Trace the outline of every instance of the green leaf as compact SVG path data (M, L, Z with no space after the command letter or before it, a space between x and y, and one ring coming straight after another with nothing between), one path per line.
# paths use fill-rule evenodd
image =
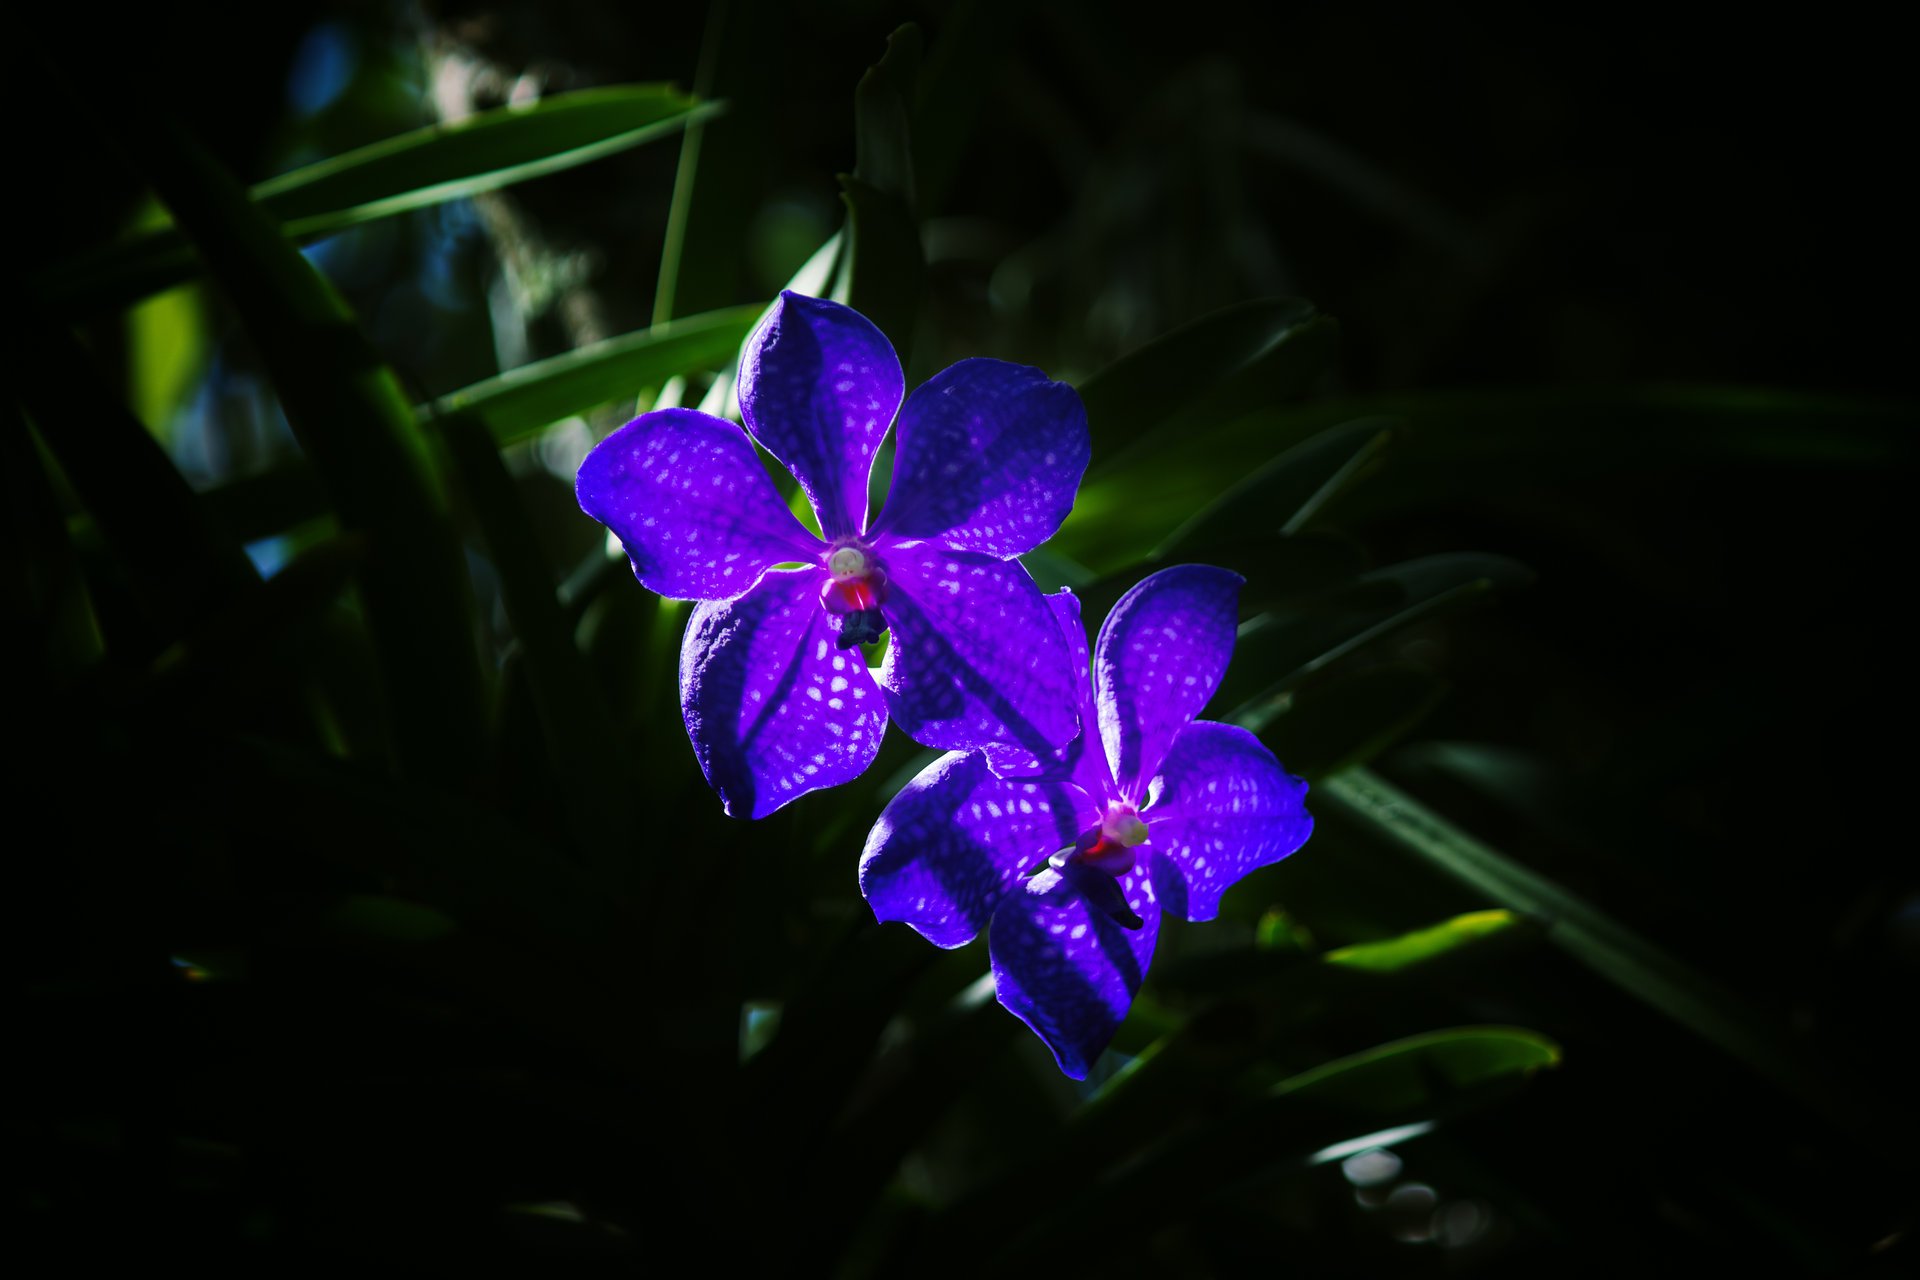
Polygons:
M1078 1152L1073 1163L1045 1162L1047 1213L1031 1216L1032 1226L1006 1243L997 1256L1027 1264L1071 1257L1083 1242L1142 1232L1203 1205L1225 1188L1252 1177L1302 1171L1314 1164L1320 1152L1391 1125L1452 1119L1505 1095L1516 1082L1559 1061L1560 1051L1552 1041L1526 1029L1494 1026L1454 1028L1415 1036L1344 1057L1281 1081L1259 1095L1153 1147L1141 1158L1128 1161L1099 1144L1084 1145L1072 1136L1064 1140ZM1127 1149L1136 1149L1140 1133L1131 1134ZM1090 1121L1101 1111L1097 1103L1085 1113Z
M1348 606L1329 613L1281 609L1244 624L1236 648L1235 668L1223 690L1223 700L1234 708L1225 718L1259 733L1289 706L1288 694L1314 673L1368 645L1413 624L1485 596L1497 589L1531 581L1531 573L1510 558L1472 553L1454 553L1416 559L1363 575L1351 584ZM1249 696L1257 681L1265 684Z
M642 388L688 372L716 368L731 359L761 313L760 306L740 306L659 324L526 365L443 396L419 412L428 421L458 418L482 424L502 446L523 440L550 424L615 401L632 398Z
M1830 1065L1817 1063L1778 1026L1751 1010L1740 996L1638 935L1576 895L1456 827L1374 773L1357 769L1322 781L1316 790L1319 801L1375 832L1391 844L1503 906L1543 922L1548 940L1586 968L1857 1132L1871 1132L1885 1117L1856 1086L1836 1087Z
M1273 533L1294 534L1308 525L1321 508L1377 460L1391 440L1397 421L1372 417L1333 428L1290 448L1226 491L1169 534L1152 553L1153 560L1168 561L1182 546L1206 546Z
M17 359L13 388L28 409L47 447L127 575L128 583L152 627L156 648L179 638L192 626L260 585L258 576L239 545L208 520L191 489L156 440L110 389L111 385L79 342L63 326L44 324L22 311L14 338Z
M856 161L852 175L871 189L898 197L910 210L914 202L914 170L910 126L912 103L924 45L919 28L910 22L893 30L881 59L868 68L857 85L854 97Z
M834 292L836 298L868 318L889 338L905 367L910 358L925 276L925 263L917 225L904 199L849 177L841 178L842 198L847 210L847 237L840 282Z
M494 440L480 421L456 417L439 424L496 569L507 614L521 648L564 809L580 853L612 877L626 877L639 863L632 855L640 826L632 800L631 780L639 774L629 761L606 700L575 643L573 623L558 598L547 563Z
M136 152L161 199L197 246L214 281L231 301L255 343L301 445L321 477L344 530L366 534L369 552L359 579L369 627L379 655L398 762L408 775L450 783L470 777L484 743L482 686L465 563L420 432L397 380L369 344L340 298L264 212L210 156L169 121L134 123Z
M211 521L244 544L269 537L329 514L326 492L316 472L303 460L290 460L222 483L198 495Z
M1439 1102L1451 1093L1557 1065L1562 1057L1557 1044L1533 1031L1510 1027L1467 1027L1424 1033L1343 1058L1287 1079L1269 1090L1269 1099L1302 1099L1364 1113L1387 1114Z
M1424 669L1403 664L1374 668L1323 682L1309 682L1284 698L1262 731L1261 738L1291 771L1313 779L1371 759L1407 733L1440 703L1447 689L1443 680Z
M839 256L834 297L869 318L891 340L904 368L909 362L925 278L925 259L914 209L913 159L909 131L913 85L919 66L922 43L918 28L908 23L893 31L881 60L867 69L855 91L856 163L852 174L841 176L842 198L847 210L845 252Z
M453 920L434 908L381 894L352 894L342 899L325 912L322 923L330 930L402 943L421 944L436 942L452 933L457 926Z
M523 106L503 107L456 123L423 128L297 170L256 185L250 193L295 241L306 242L381 218L493 190L581 165L662 137L715 111L667 85L629 85L582 90ZM121 243L57 272L43 287L62 307L81 312L130 301L190 278L198 268L186 235L167 227Z
M1093 434L1094 458L1088 479L1098 479L1118 470L1133 449L1154 434L1173 439L1183 425L1239 415L1252 408L1299 395L1326 369L1337 326L1304 299L1276 298L1239 304L1202 318L1143 346L1081 384L1080 390Z
M60 676L76 672L94 663L104 652L103 638L50 474L52 460L46 457L17 404L10 400L0 405L0 539L0 643L0 652L20 654L22 671L43 668Z
M1464 914L1438 924L1382 941L1357 944L1327 952L1321 957L1322 963L1376 973L1396 973L1466 948L1474 947L1491 938L1500 938L1523 924L1525 919L1507 910L1495 909Z

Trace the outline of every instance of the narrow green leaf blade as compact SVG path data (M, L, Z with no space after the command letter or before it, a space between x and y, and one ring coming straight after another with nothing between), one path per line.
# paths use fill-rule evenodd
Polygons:
M1094 454L1090 482L1119 467L1128 451L1148 436L1190 420L1213 419L1298 395L1326 368L1336 327L1307 300L1277 297L1240 304L1209 315L1143 346L1080 385L1093 436Z
M1228 490L1169 534L1151 554L1154 560L1168 560L1183 548L1199 547L1276 532L1292 535L1307 525L1326 503L1365 471L1384 452L1398 423L1393 419L1369 418L1335 427L1290 448Z
M484 425L501 446L524 440L552 423L634 395L641 388L689 372L714 368L730 361L762 310L756 306L741 306L659 324L515 369L441 397L420 412L425 420L456 418Z
M1507 934L1524 924L1525 918L1503 908L1463 914L1434 925L1381 941L1356 944L1327 952L1321 959L1326 964L1382 974L1397 973Z
M230 175L170 121L139 128L137 152L154 187L198 248L214 281L233 303L269 370L289 420L348 531L366 534L369 552L359 581L392 715L396 757L407 775L449 783L469 776L484 739L480 670L465 565L423 439L396 378L371 347L337 294Z
M567 818L583 856L611 877L625 875L637 866L630 854L640 825L628 800L636 771L629 762L605 697L597 687L589 664L575 644L573 625L556 594L553 579L493 437L482 422L455 415L438 423L494 562L508 616L520 644Z
M251 194L298 241L309 241L370 221L493 190L585 164L662 137L716 110L666 85L627 85L582 90L523 106L503 107L456 123L423 128L310 165L256 185ZM71 312L130 301L191 277L198 267L186 235L168 227L122 243L56 273L45 285L47 294Z
M258 184L251 193L296 236L328 234L362 222L481 193L569 169L663 137L715 111L667 84L594 87L519 106L502 107L450 124L432 126L364 147Z
M187 482L146 428L116 396L88 353L65 327L28 319L18 327L15 340L20 358L13 388L29 410L46 445L101 532L155 627L155 641L168 644L197 622L259 585L259 577L239 545L209 521Z
M1542 921L1548 940L1600 977L1743 1062L1779 1086L1856 1131L1872 1131L1878 1112L1856 1090L1846 1094L1834 1088L1828 1071L1734 993L1637 934L1576 895L1461 830L1370 770L1357 769L1322 781L1316 790L1320 801L1377 832L1391 844L1506 907Z
M1421 558L1365 574L1351 584L1349 606L1330 611L1278 610L1245 626L1236 647L1236 663L1223 690L1223 701L1234 708L1225 718L1259 733L1287 708L1287 695L1314 673L1384 637L1447 610L1481 599L1495 590L1531 581L1531 573L1511 558L1473 553L1455 553Z
M1442 1101L1448 1094L1558 1065L1562 1054L1557 1044L1536 1032L1518 1027L1460 1027L1421 1034L1348 1056L1291 1077L1270 1089L1269 1099L1322 1102L1354 1112L1384 1115Z

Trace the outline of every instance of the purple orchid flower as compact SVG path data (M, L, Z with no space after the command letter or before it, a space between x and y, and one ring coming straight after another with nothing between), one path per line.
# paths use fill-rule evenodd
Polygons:
M1091 453L1085 413L1075 390L1031 368L989 359L965 359L929 379L902 403L903 375L893 348L873 324L845 306L785 291L744 348L737 394L747 427L686 408L650 411L612 434L589 454L576 476L579 505L620 537L639 582L665 597L701 601L689 619L681 653L680 680L684 721L703 771L730 815L760 818L813 790L849 782L870 766L890 716L916 741L941 749L995 748L1031 760L1066 743L1076 731L1071 659L1044 597L1015 557L1048 539L1067 515ZM754 453L755 440L793 473L819 520L818 538L790 512ZM867 520L868 474L890 422L896 432L892 486L880 517ZM891 628L891 642L876 681L858 647Z
M869 836L860 868L861 889L880 921L904 921L941 948L961 947L987 926L997 998L1047 1043L1064 1074L1081 1080L1117 1031L1149 967L1163 909L1197 922L1215 918L1222 893L1247 873L1285 857L1303 844L1312 828L1303 781L1290 775L1252 733L1238 726L1194 720L1225 673L1234 640L1240 576L1208 565L1163 569L1140 582L1113 607L1100 631L1091 675L1078 601L1067 592L1048 597L1078 666L1082 734L1050 760L1003 777L1023 763L998 750L948 754L925 769L888 804Z

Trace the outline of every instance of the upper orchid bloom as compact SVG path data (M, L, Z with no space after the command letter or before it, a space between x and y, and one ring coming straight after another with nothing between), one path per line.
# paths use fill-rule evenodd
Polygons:
M609 436L582 463L575 486L581 507L620 537L640 583L664 596L698 601L683 640L680 675L683 716L703 771L730 815L759 818L808 792L849 781L868 768L890 715L918 742L941 749L995 748L1029 760L1069 741L1076 726L1071 658L1043 595L1015 557L1047 540L1068 514L1091 452L1085 414L1075 390L1031 368L989 359L965 359L933 377L902 402L904 379L893 348L873 324L845 306L785 291L744 347L737 392L746 427L686 408L650 411ZM755 440L793 473L818 519L818 538L790 512L755 454ZM867 521L868 472L891 422L895 431L895 469L882 515ZM893 633L877 683L856 645Z
M925 769L889 803L869 836L859 873L862 890L880 921L903 920L939 947L963 946L987 926L997 998L1049 1044L1063 1073L1081 1080L1121 1024L1150 964L1163 908L1197 922L1215 918L1221 893L1241 877L1296 850L1312 831L1303 781L1288 774L1253 734L1238 726L1194 720L1225 673L1235 634L1239 576L1219 568L1190 565L1161 570L1136 585L1114 606L1100 631L1089 682L1087 645L1076 599L1066 592L1049 598L1076 659L1083 725L1082 735L1038 773L1003 778L989 768L989 752L948 754Z

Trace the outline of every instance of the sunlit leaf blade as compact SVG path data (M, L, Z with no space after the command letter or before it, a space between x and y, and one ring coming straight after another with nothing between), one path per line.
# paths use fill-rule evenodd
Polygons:
M1382 974L1396 973L1506 934L1522 925L1524 919L1507 910L1486 910L1459 915L1441 923L1385 940L1356 944L1327 952L1321 958L1322 963Z
M441 397L421 413L427 421L457 417L483 425L501 445L519 442L552 423L621 399L631 399L640 389L689 372L713 368L730 360L761 312L758 306L741 306L663 323L529 364Z
M747 306L696 316L623 335L518 368L450 393L416 409L425 427L454 418L481 423L502 446L524 441L554 423L630 397L636 389L730 361L761 310ZM297 459L233 479L203 493L200 498L217 524L245 542L267 537L326 514L326 495L313 469Z
M1353 583L1349 606L1331 611L1277 610L1244 626L1236 647L1236 659L1220 701L1231 709L1224 718L1260 733L1286 706L1285 696L1311 675L1366 646L1415 623L1486 596L1496 589L1521 585L1531 580L1531 572L1507 557L1466 553L1456 553L1421 558L1367 573Z
M450 124L431 126L345 154L258 184L252 194L295 233L315 219L326 219L328 232L371 218L472 195L568 169L659 138L712 111L669 84L594 87L519 106L510 105Z
M715 110L666 85L629 85L582 90L523 106L508 106L452 124L426 127L258 183L250 192L296 241L309 241L366 222L500 188L581 165L662 137ZM169 227L114 246L52 275L44 290L60 305L77 312L128 301L190 278L198 268L187 237Z
M1424 1033L1337 1060L1285 1080L1269 1090L1269 1098L1310 1100L1361 1113L1385 1113L1439 1102L1452 1092L1512 1076L1524 1076L1559 1063L1561 1054L1557 1044L1536 1032L1514 1027L1471 1027Z
M1637 934L1577 896L1465 832L1368 769L1356 769L1322 781L1315 790L1320 803L1357 821L1394 845L1507 908L1543 922L1547 939L1585 967L1837 1120L1864 1132L1871 1127L1872 1101L1856 1092L1844 1093L1835 1089L1830 1071L1728 989Z
M151 182L244 322L270 374L292 427L347 530L366 534L369 554L359 580L367 618L380 658L398 762L410 776L446 780L467 776L484 740L480 673L464 559L417 424L395 377L372 349L341 299L268 217L209 155L168 122L139 130L139 151Z
M631 855L638 842L637 810L631 802L637 771L629 761L605 697L596 686L590 666L574 642L573 627L558 598L548 566L494 440L481 423L457 417L441 423L442 433L490 553L508 616L521 647L564 810L583 857L612 875L625 876L639 865Z
M1169 560L1218 543L1273 533L1293 534L1306 526L1324 505L1361 474L1388 447L1395 425L1394 420L1373 418L1354 422L1325 431L1287 450L1218 497L1169 534L1152 553L1154 560Z
M1119 468L1130 450L1153 432L1166 433L1184 423L1219 420L1299 395L1322 373L1330 357L1336 325L1303 299L1279 298L1243 303L1209 315L1149 343L1084 382L1080 387L1093 438L1094 456L1089 483Z

